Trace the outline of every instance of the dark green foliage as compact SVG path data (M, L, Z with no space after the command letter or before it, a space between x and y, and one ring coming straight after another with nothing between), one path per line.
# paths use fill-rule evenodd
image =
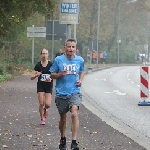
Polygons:
M0 36L3 37L7 37L11 35L12 33L12 28L14 31L15 25L17 29L22 23L23 23L31 16L36 12L37 12L46 16L51 12L49 11L55 7L55 1L53 0L1 0L0 5Z

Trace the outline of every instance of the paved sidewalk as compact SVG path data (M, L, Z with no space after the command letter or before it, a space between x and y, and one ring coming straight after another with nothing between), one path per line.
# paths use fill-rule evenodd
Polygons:
M44 126L39 125L40 121L38 110L38 103L36 91L36 81L32 81L29 79L29 75L17 76L13 81L5 83L0 84L0 114L1 112L0 119L0 150L6 149L9 150L58 150L59 138L59 133L58 126L59 116L53 99L51 108L49 110L49 116L46 120L46 125ZM79 132L77 142L79 140L80 150L137 150L147 150L142 147L129 138L124 135L111 127L104 122L95 115L93 114L87 109L82 105L81 105L79 113L80 123ZM69 113L67 124L67 142L68 150L70 149L71 140L70 123L70 115Z

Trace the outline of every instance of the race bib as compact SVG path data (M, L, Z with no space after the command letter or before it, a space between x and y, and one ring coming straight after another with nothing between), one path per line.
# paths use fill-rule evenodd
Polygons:
M66 75L67 74L76 74L76 72L71 71L67 71Z
M73 74L71 75L76 74L77 70L78 69L76 64L63 64L63 70L66 70L67 71L66 74Z
M51 76L49 74L41 74L41 79L39 80L43 81L45 81Z

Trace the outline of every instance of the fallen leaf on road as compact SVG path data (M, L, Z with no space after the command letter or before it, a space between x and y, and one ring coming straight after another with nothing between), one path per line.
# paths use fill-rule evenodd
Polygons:
M26 135L31 138L33 136L31 135Z
M4 145L3 144L3 148L8 148L8 146Z
M16 134L16 136L21 136L18 134Z

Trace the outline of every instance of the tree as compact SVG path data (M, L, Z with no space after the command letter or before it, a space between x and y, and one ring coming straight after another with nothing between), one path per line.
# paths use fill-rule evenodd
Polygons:
M4 37L10 36L11 34L10 30L13 26L14 24L19 26L22 22L23 23L31 16L36 12L37 12L46 16L51 12L49 11L55 7L55 1L53 0L25 0L27 1L21 0L1 0L0 5L0 34L1 38Z

